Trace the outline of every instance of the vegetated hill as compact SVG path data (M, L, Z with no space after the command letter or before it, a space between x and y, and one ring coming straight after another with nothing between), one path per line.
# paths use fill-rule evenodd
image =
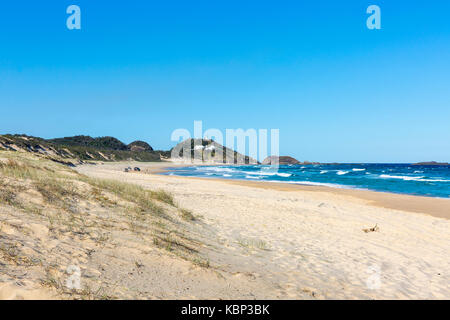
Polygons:
M177 161L182 161L195 163L234 164L258 164L259 162L255 159L237 152L226 147L212 140L206 139L188 139L182 142L181 142L171 149L172 156L172 160ZM185 152L189 152L189 156L185 157Z
M58 145L73 146L79 146L90 147L107 150L124 150L122 151L128 150L128 146L116 138L107 136L103 137L93 138L89 136L79 135L81 136L66 137L47 140L48 142L53 143Z
M139 140L131 143L127 146L128 150L138 152L149 151L153 151L153 148L147 143L143 141L139 141Z
M61 159L72 159L76 161L119 161L130 160L147 162L154 161L161 161L161 156L165 157L169 156L169 152L165 151L154 151L147 143L147 150L140 149L139 151L134 150L117 139L112 137L93 138L88 136L79 136L62 138L46 140L46 139L24 135L0 135L0 150L21 151L38 153L50 157Z

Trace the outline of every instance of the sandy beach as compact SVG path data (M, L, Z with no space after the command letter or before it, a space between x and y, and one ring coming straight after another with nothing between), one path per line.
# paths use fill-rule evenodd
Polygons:
M77 166L76 171L91 177L113 179L140 185L149 189L164 189L173 194L177 203L199 217L188 232L198 240L200 253L211 264L208 269L192 269L185 263L171 258L163 272L170 278L157 280L164 294L154 295L161 298L182 298L287 299L450 299L450 255L450 200L364 191L305 186L178 177L158 174L174 163L104 163L104 164ZM122 171L127 166L139 166L142 171L127 173ZM161 261L147 261L145 265L151 264L156 269L161 268ZM151 281L144 277L141 281Z
M344 305L359 317L381 312L378 306L357 313L345 300L450 300L450 17L450 0L444 1L285 1L139 1L121 2L99 1L41 1L25 8L20 1L3 1L0 16L2 33L0 69L0 300L144 300L147 314L161 313L168 319L288 318L281 313L306 315L304 299L314 305L313 316L318 316L318 302L329 304L335 314Z

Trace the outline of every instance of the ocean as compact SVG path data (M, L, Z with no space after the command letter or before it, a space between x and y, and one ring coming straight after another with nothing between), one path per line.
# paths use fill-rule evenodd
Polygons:
M196 166L177 168L172 168L164 174L171 175L212 178L233 179L255 181L278 182L296 184L326 186L338 188L350 188L433 197L450 198L450 166L427 166L404 164L332 164L328 165L281 165L276 172L269 166L254 165L236 166Z

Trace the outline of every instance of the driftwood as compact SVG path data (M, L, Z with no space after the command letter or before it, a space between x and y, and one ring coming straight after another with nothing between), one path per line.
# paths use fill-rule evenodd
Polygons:
M374 232L380 231L379 230L379 226L378 228L377 223L374 227L370 228L362 229L365 233Z

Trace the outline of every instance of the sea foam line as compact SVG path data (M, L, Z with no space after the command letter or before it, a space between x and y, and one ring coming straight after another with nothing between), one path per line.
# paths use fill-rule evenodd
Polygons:
M422 176L418 177L404 176L399 176L382 174L382 175L378 176L381 178L388 179L400 179L406 181L410 181L429 182L450 182L450 180L440 179L423 179L426 177Z

